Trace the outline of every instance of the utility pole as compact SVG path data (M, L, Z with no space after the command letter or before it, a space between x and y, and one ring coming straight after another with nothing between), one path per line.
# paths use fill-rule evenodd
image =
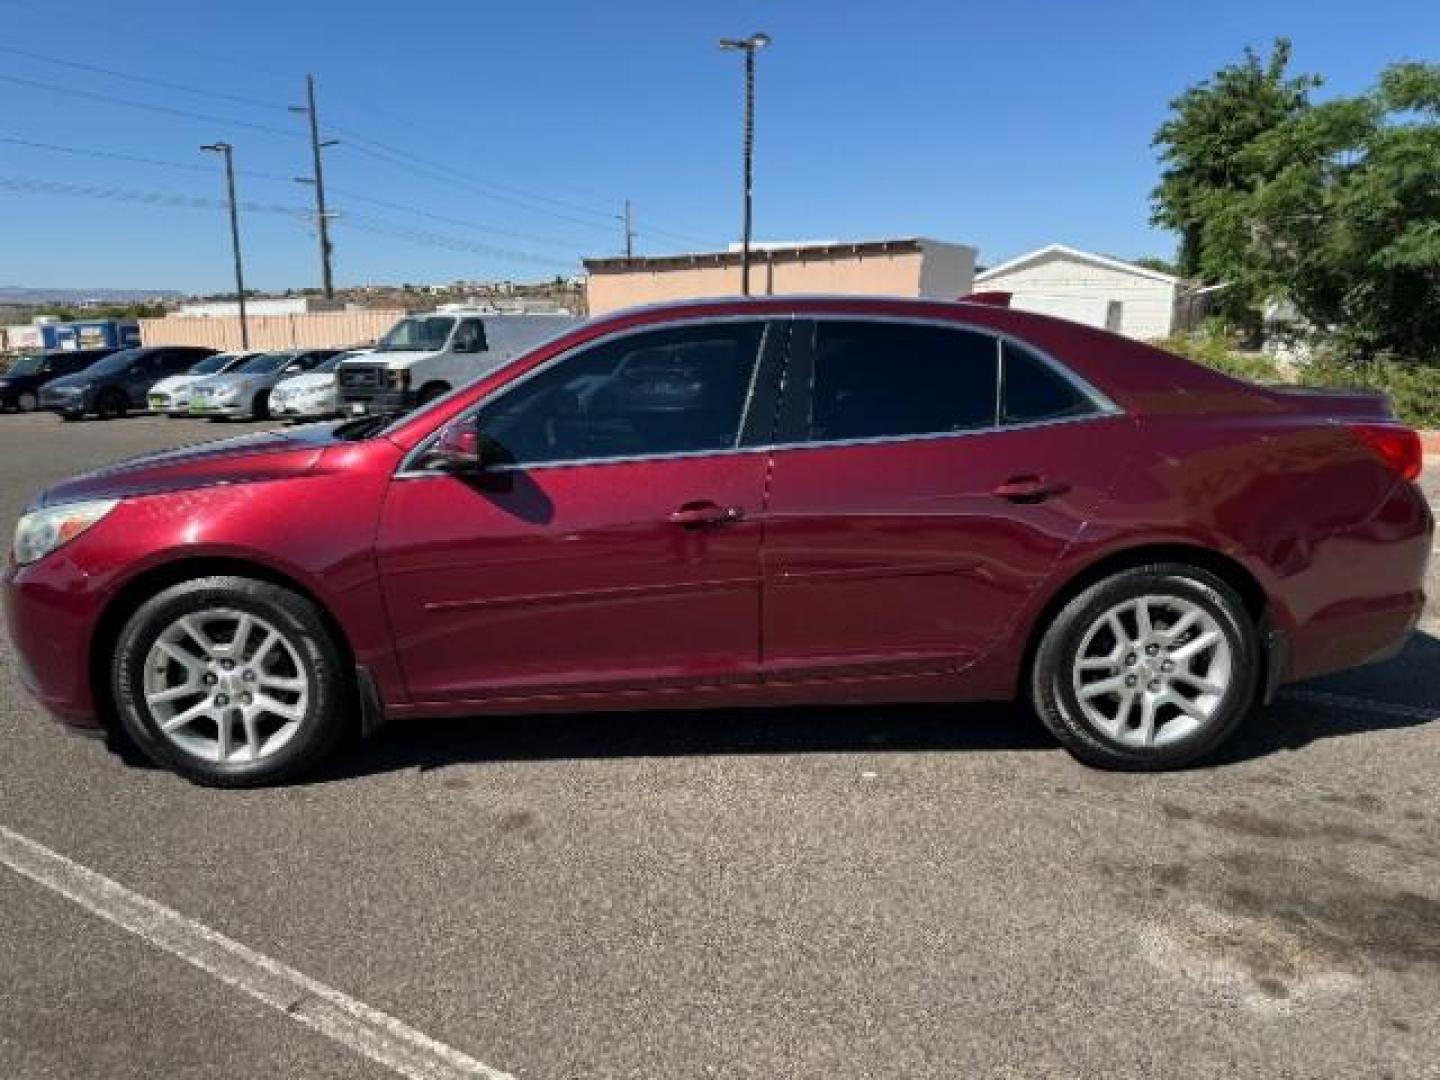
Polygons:
M745 92L743 154L742 270L742 295L750 296L750 269L751 257L754 108L755 53L770 44L771 39L767 34L758 32L745 39L722 39L718 46L723 50L745 52Z
M202 145L201 150L223 154L225 167L232 246L241 335L241 350L248 350L249 344L246 304L233 163L233 146L225 142Z
M291 112L308 114L308 120L312 154L312 178L298 178L298 182L313 184L316 197L316 216L321 257L323 294L326 299L333 299L332 248L329 238L329 216L326 210L322 158L321 150L338 144L338 140L331 139L321 141L320 137L315 95L315 82L313 74L307 74L307 106L290 106Z
M619 218L623 222L624 234L624 243L625 257L628 259L633 257L633 243L635 235L632 223L632 206L630 200L626 199L624 203L624 213Z

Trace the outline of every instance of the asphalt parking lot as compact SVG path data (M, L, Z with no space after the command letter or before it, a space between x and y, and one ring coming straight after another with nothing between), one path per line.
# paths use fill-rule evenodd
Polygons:
M0 651L0 848L62 855L49 888L0 864L0 1077L514 1076L532 1078L1103 1076L1440 1077L1440 610L1433 610L1405 653L1387 664L1291 689L1215 766L1164 776L1107 775L1078 766L1018 711L1006 708L867 708L397 723L330 772L298 787L250 792L206 791L60 731L19 690L7 641ZM7 532L35 488L68 474L134 453L251 429L146 417L71 425L48 416L0 416L0 517ZM1440 461L1431 461L1427 490L1440 505ZM255 951L249 968L228 944Z

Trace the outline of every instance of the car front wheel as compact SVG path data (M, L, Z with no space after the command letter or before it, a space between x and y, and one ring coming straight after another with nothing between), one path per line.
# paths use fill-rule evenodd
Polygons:
M150 758L200 784L225 787L251 786L286 781L312 768L335 748L345 728L350 688L342 654L310 600L272 583L227 575L188 581L169 587L141 605L121 632L112 669L112 690L125 731Z
M1062 609L1041 639L1032 670L1031 701L1043 722L1071 753L1086 764L1115 769L1154 770L1184 766L1210 753L1232 734L1254 705L1260 670L1260 648L1254 623L1237 594L1225 581L1206 571L1181 564L1158 564L1121 571L1086 588Z

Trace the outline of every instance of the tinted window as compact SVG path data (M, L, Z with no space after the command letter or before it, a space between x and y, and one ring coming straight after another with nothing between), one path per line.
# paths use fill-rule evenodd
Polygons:
M1003 348L1004 363L1003 386L1003 412L1005 423L1019 423L1082 416L1098 411L1093 401L1065 377L1028 350L1007 341Z
M476 319L466 319L461 322L456 332L452 350L459 352L482 352L487 350L488 346L483 321Z
M817 325L809 438L814 442L945 433L990 427L995 423L998 353L996 339L976 332L902 323L821 321Z
M764 325L759 323L726 323L639 333L604 343L562 361L521 384L480 410L481 431L504 451L505 456L520 464L687 453L735 447Z
M143 355L142 350L138 348L131 348L114 353L87 369L87 373L102 376L120 373L129 369L139 356Z

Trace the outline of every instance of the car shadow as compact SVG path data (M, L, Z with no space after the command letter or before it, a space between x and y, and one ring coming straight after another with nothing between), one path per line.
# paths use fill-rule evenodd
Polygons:
M448 718L398 721L338 758L310 781L319 783L403 770L427 771L455 765L549 760L906 752L1057 751L1057 743L1027 709L1007 704L798 707ZM1201 769L1221 768L1301 748L1321 740L1440 722L1440 639L1417 632L1399 655L1388 662L1289 687L1216 756L1196 766Z
M1399 654L1387 661L1284 687L1274 703L1257 720L1246 725L1212 762L1217 766L1299 749L1321 740L1440 723L1440 640L1428 632L1415 632Z

